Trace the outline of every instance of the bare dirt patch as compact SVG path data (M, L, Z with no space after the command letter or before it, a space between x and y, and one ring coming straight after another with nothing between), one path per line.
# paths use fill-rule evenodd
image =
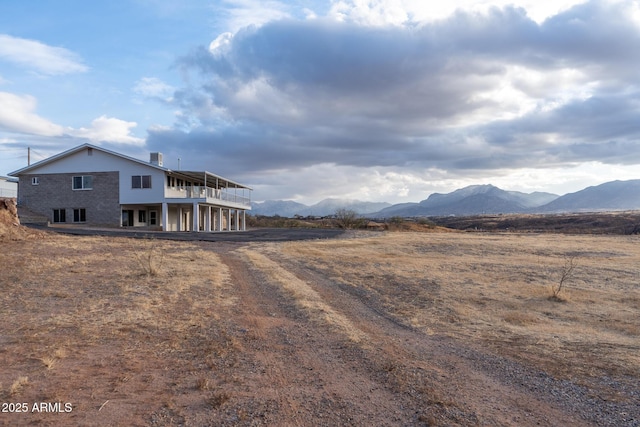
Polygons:
M28 229L20 225L20 221L17 212L16 198L0 198L0 242L21 240L31 238L39 238L44 236L44 233L37 231Z
M576 425L638 426L640 422L639 400L640 252L637 236L498 235L458 233L356 233L341 239L282 243L185 242L44 234L42 239L5 240L1 254L0 395L3 402L28 403L29 413L0 413L0 424L13 425L426 425ZM550 288L557 280L566 256L574 256L578 264L563 293L564 303L549 300ZM60 413L33 412L34 402L60 402Z

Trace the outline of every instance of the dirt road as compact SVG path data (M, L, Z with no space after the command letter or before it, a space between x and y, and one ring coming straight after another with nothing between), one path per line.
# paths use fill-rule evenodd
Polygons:
M339 239L290 242L176 241L57 235L39 232L6 242L1 256L0 397L8 410L0 413L0 425L177 426L640 426L640 413L636 350L639 262L636 238L558 241L558 237L488 236L348 234ZM583 277L595 278L591 287L573 291L571 301L563 305L524 291L518 278L530 279L549 248L562 252L587 243L604 249L582 260ZM507 321L516 312L526 321L546 317L523 329L532 336L510 332ZM485 329L477 327L476 316L510 303L508 311L480 319ZM575 317L588 328L565 332L561 327ZM549 332L535 333L534 327L551 327L553 342L543 340ZM35 411L43 403L70 411ZM532 246L533 256L510 249ZM474 292L475 296L464 305L460 295ZM546 264L557 257L553 252L543 260Z
M225 246L219 254L231 273L239 302L234 316L241 333L242 354L233 370L233 383L225 386L228 399L219 409L214 422L221 425L441 425L565 426L607 425L608 421L593 406L587 393L576 385L558 382L543 373L440 336L430 336L406 326L389 316L371 296L358 290L333 283L321 274L278 258L277 254L234 246Z

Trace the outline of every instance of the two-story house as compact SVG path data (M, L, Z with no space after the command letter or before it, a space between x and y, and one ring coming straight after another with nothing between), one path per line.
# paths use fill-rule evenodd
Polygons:
M251 209L250 202L251 188L206 171L176 171L163 167L162 153L151 153L149 163L89 144L84 144L8 174L19 178L18 193L18 205L44 216L53 224L83 224L92 226L145 227L166 231L241 231L246 229L246 211Z

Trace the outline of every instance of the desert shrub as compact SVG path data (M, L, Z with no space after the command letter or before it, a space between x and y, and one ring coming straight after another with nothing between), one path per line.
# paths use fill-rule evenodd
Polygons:
M359 214L353 210L345 209L338 209L335 214L335 218L337 226L344 229L350 229L363 228L366 224L366 219L359 216Z
M315 220L302 218L291 218L281 217L277 215L273 216L255 215L257 216L247 215L247 227L264 228L331 228L332 224L330 220L323 219Z
M417 223L424 226L428 226L429 228L433 228L437 225L435 223L428 218L425 217L421 217L417 219Z
M140 270L141 275L154 277L158 275L162 264L163 264L165 253L164 249L160 246L152 239L145 239L145 243L132 249L132 252Z
M575 256L566 256L563 265L560 270L559 274L558 283L551 286L551 291L552 293L550 297L551 300L563 302L565 299L561 294L566 284L573 276L575 269L577 265Z
M404 224L404 218L399 216L394 216L389 219L389 222L394 225L401 225L403 222Z

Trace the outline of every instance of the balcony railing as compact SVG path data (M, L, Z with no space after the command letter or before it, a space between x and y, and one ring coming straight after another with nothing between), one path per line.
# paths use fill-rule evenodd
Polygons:
M198 186L185 186L181 187L171 187L165 188L165 197L168 198L203 199L207 199L207 202L224 201L249 207L251 206L251 202L250 198L242 196L219 189L215 189L210 187Z

